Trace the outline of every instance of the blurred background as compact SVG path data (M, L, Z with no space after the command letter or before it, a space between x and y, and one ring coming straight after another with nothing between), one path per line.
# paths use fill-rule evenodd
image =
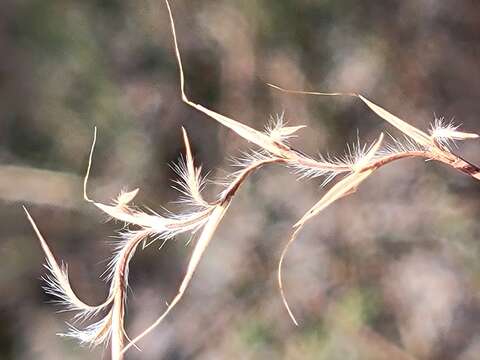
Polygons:
M131 349L126 359L479 359L480 339L480 183L440 164L406 159L383 168L361 186L358 192L329 208L308 225L285 259L285 292L301 326L293 326L282 304L276 282L276 268L280 253L291 232L291 227L322 195L321 180L299 181L286 168L268 167L253 175L239 192L211 244L183 300L162 325L140 343L143 353ZM58 258L68 262L73 287L90 303L98 303L106 296L107 286L100 279L121 224L106 222L104 215L82 200L82 186L94 124L99 132L90 185L91 197L106 203L122 189L141 188L135 203L158 211L179 209L171 181L175 176L169 166L183 151L180 126L187 128L197 162L216 180L233 171L229 159L252 147L246 141L180 102L178 78L166 8L162 0L104 1L3 0L0 5L0 359L109 359L108 350L81 348L73 341L55 335L66 330L69 314L58 313L41 288L43 254L20 206L26 204ZM480 2L447 0L361 1L306 0L204 1L172 1L186 74L187 90L193 100L260 130L272 115L284 112L289 125L309 125L292 144L308 154L343 154L347 143L355 142L358 133L362 142L372 142L383 130L400 135L358 101L347 98L321 98L286 95L264 86L267 81L295 89L359 92L424 130L436 116L462 123L465 131L480 132ZM127 320L127 332L134 337L165 309L165 303L174 297L193 246L186 246L187 238L180 237L159 250L155 244L137 253L132 263ZM473 163L480 163L480 142L461 143L457 152ZM205 194L212 200L221 189L211 184Z

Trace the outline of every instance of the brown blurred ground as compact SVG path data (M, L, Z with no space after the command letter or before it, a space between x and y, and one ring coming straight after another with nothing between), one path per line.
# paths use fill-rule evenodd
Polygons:
M128 359L479 359L480 346L480 184L438 164L412 160L392 164L367 181L356 195L338 202L309 225L286 259L286 291L302 326L293 327L282 305L276 284L276 264L292 225L323 193L318 181L299 181L285 169L264 168L240 191L204 259L186 297L163 325L141 343L144 352L130 351ZM89 301L100 302L107 288L99 279L120 224L105 223L102 215L81 201L81 186L94 124L100 128L91 185L94 198L105 201L115 196L122 187L142 189L136 202L157 210L177 199L169 181L174 175L168 166L182 151L180 126L187 127L197 159L216 179L230 170L228 159L249 148L243 140L181 103L166 10L162 1L97 1L7 0L0 3L0 283L0 359L76 359L109 358L101 348L92 352L54 334L64 331L67 314L58 314L41 289L42 253L20 207L27 205L58 257L68 262L74 287ZM480 2L419 0L362 2L325 0L199 1L173 1L173 5L191 98L260 130L270 115L284 111L290 124L310 126L293 144L307 153L342 153L346 143L355 141L358 128L362 141L372 141L382 130L398 134L369 112L360 102L349 99L309 98L280 94L264 86L268 81L292 88L359 92L423 129L435 116L454 117L466 130L480 132ZM184 247L186 239L180 238L158 251L155 245L137 254L132 267L127 331L134 336L162 311L177 289L191 247ZM480 163L480 142L463 143L458 152L473 162ZM212 185L206 192L213 197L219 189Z

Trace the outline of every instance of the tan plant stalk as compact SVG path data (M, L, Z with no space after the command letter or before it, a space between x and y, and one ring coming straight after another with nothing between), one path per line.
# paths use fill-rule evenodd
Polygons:
M339 177L343 176L297 223L293 225L294 232L283 249L278 263L278 282L283 303L294 323L298 324L286 299L282 276L282 267L287 251L307 222L336 201L355 192L360 184L382 166L404 158L421 158L442 162L480 181L480 169L453 153L449 145L456 140L476 139L478 135L459 131L457 126L436 121L428 134L416 128L359 94L347 93L325 93L288 90L274 85L268 85L288 93L333 96L350 96L357 97L379 116L401 131L407 138L401 141L394 139L392 144L383 145L383 132L376 142L369 147L358 144L342 158L309 157L294 149L288 143L288 139L305 126L286 126L281 116L262 132L193 102L187 96L185 90L185 77L171 8L167 1L175 54L179 72L181 98L184 103L220 123L257 147L238 161L240 169L227 177L225 187L214 201L206 201L201 194L204 183L200 167L195 167L187 132L182 128L183 139L185 144L185 156L173 169L180 175L176 183L186 209L183 213L162 215L145 211L131 205L139 190L121 192L111 205L94 201L86 194L97 133L95 128L84 184L84 198L109 217L126 223L127 227L122 233L107 270L107 279L110 283L109 293L104 302L95 306L87 304L80 300L72 289L68 277L67 266L58 263L29 213L25 210L43 249L49 274L45 276L47 292L56 297L66 310L75 312L74 319L79 322L89 320L102 314L101 319L81 328L70 324L70 330L65 336L73 337L90 346L111 343L111 356L113 360L121 360L127 351L162 322L183 297L193 277L197 267L237 191L251 173L265 165L278 164L288 167L301 178L324 178L323 185ZM183 279L174 298L154 322L132 340L125 334L125 311L127 296L129 265L139 245L147 246L157 240L166 241L182 233L200 234L196 241Z
M383 157L370 164L372 167L379 166L377 162L382 161L382 165L400 158L409 157L421 157L442 162L468 175L480 180L480 168L475 165L468 162L452 152L450 148L445 144L445 140L449 141L460 140L475 139L479 138L479 134L462 132L457 131L458 126L445 125L440 121L436 120L435 125L432 125L430 135L411 125L359 94L351 93L333 93L290 90L268 83L269 86L286 93L307 95L326 96L345 96L356 97L363 101L369 108L384 120L388 122L413 140L419 145L424 148L424 151L410 151L400 152L389 157Z

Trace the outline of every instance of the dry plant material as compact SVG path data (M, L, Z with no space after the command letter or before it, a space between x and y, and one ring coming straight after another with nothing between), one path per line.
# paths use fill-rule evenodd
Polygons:
M81 300L73 290L69 282L67 265L57 261L30 214L25 210L45 254L48 273L44 278L46 282L45 291L55 297L64 310L73 312L73 324L64 336L76 338L80 343L92 346L110 343L112 360L122 359L125 352L155 328L179 302L184 294L206 249L237 191L251 173L267 164L281 164L288 167L301 178L324 178L323 185L339 177L344 176L293 226L294 232L283 249L278 266L278 279L281 296L287 310L294 323L298 324L287 302L282 279L282 265L288 249L306 223L336 201L355 192L360 184L381 167L393 161L405 158L416 157L442 162L476 179L480 179L480 169L454 154L451 146L455 141L479 138L477 134L458 132L458 126L438 120L433 123L429 134L416 128L359 94L345 93L325 93L288 90L274 85L268 85L284 92L302 94L332 96L351 96L359 98L376 114L406 135L404 140L393 139L393 143L384 145L383 132L376 142L369 147L356 144L348 150L345 156L338 158L321 157L317 158L309 157L290 147L287 141L305 126L286 126L282 115L271 122L262 133L237 121L191 101L185 93L185 78L171 9L167 1L176 58L179 70L181 98L183 102L230 129L257 147L237 161L238 170L227 177L225 186L215 201L209 202L201 195L206 180L201 174L201 168L195 166L186 130L182 128L186 155L173 167L179 176L175 186L181 193L181 200L186 206L186 211L177 214L169 213L162 215L130 205L139 191L122 192L111 204L98 203L87 196L87 186L97 134L95 130L84 183L84 198L111 218L126 223L106 271L106 279L110 284L109 296L99 305L90 305ZM182 233L198 235L182 282L176 295L163 312L148 328L131 340L126 334L124 323L127 294L129 265L140 244L143 248L158 240L164 242Z

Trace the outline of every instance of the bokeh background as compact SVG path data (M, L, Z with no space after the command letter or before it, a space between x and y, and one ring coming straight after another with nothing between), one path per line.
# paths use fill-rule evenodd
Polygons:
M353 195L338 202L306 227L298 242L292 247L285 264L286 293L301 325L295 328L282 305L276 283L276 264L293 225L322 195L321 180L299 181L286 169L269 167L253 175L237 196L218 231L183 301L160 327L140 343L144 352L130 351L127 359L479 359L480 343L480 183L439 164L407 159L381 169ZM251 148L243 139L182 104L165 3L156 0L114 1L2 0L0 10L0 359L109 359L108 350L90 350L54 335L65 330L68 314L58 313L41 288L43 254L20 206L27 205L58 258L68 261L72 284L88 302L101 302L107 290L100 278L121 224L108 223L101 213L82 201L82 185L94 124L99 131L90 186L93 198L106 202L123 189L141 188L136 204L156 209L178 209L171 179L175 176L168 165L182 153L181 126L187 128L197 161L217 180L232 170L229 159ZM312 0L196 1L172 1L187 78L187 90L193 100L261 130L271 115L283 112L290 125L309 125L292 144L306 153L342 154L347 143L356 142L357 130L362 142L372 142L383 130L400 135L357 101L347 98L320 98L285 95L264 86L269 81L291 88L359 92L424 130L435 117L455 118L468 131L480 132L480 2L451 0L355 1ZM160 250L154 245L137 253L132 264L127 323L130 336L136 335L163 311L180 283L191 249L182 236ZM480 163L480 142L461 143L457 152L473 162ZM206 189L207 197L214 198L220 188L213 184Z

